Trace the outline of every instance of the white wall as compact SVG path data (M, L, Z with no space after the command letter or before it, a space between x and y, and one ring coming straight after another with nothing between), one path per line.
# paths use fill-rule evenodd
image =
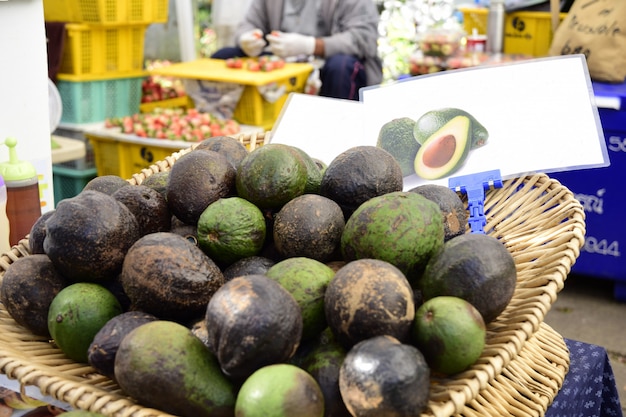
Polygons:
M51 152L48 94L47 52L42 0L0 0L0 141L12 136L18 139L17 153L20 159L27 160L35 165L40 176L40 190L42 190L42 212L48 211L54 204L52 187ZM3 145L0 150L0 161L8 161L8 150Z

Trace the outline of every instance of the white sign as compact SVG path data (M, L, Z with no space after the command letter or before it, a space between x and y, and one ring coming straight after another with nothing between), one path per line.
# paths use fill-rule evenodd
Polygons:
M379 132L384 124L396 118L409 118L417 122L425 115L440 112L442 123L451 120L447 115L468 114L483 127L487 138L481 144L471 143L472 131L464 140L451 142L443 136L433 139L426 146L427 134L422 140L422 160L437 159L432 156L438 148L467 147L468 152L456 163L447 166L451 171L442 176L437 176L436 169L425 178L413 173L405 177L405 189L413 188L421 183L430 182L447 185L449 178L500 169L503 180L535 172L551 172L607 166L609 161L601 125L585 60L581 54L560 57L543 58L498 65L478 67L410 78L393 84L361 89L361 102L349 102L294 94L284 108L280 119L272 132L272 142L281 142L300 147L315 157L328 163L341 152L355 145L376 145ZM452 113L443 109L455 109Z

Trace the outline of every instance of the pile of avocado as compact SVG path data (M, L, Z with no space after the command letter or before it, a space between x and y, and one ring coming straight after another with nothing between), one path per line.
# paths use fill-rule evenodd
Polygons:
M419 121L400 120L385 128L380 143L411 144L415 152L391 152L380 146L359 146L346 150L327 165L294 146L270 143L250 151L231 137L208 138L180 155L169 169L149 176L139 185L112 175L96 177L75 197L63 200L34 224L28 239L30 254L16 260L5 273L0 288L0 301L18 324L56 345L67 358L91 365L94 371L114 380L123 392L144 406L182 417L253 416L299 417L393 415L407 415L428 409L431 378L461 372L474 364L488 341L485 329L507 307L517 283L514 258L496 237L468 234L467 209L459 194L445 186L425 185L403 192L403 180L410 162L433 159L429 150L448 146L448 136L455 142L455 160L443 163L439 170L449 172L472 148L485 144L486 132L468 113L451 109L422 116ZM392 130L403 131L404 143L390 140ZM453 325L458 336L444 336ZM451 305L456 313L439 315ZM459 352L472 345L471 356ZM369 372L361 364L377 364ZM404 164L397 155L408 156Z

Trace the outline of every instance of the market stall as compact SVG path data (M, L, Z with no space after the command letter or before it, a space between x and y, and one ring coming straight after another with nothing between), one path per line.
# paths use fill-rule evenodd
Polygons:
M545 171L558 171L568 168L607 166L593 111L582 59L562 59L496 71L467 71L464 79L424 77L425 83L409 80L389 88L380 85L363 92L361 103L345 104L352 117L363 122L349 132L361 146L381 151L376 135L382 122L410 111L412 139L420 120L436 112L437 120L417 133L424 136L418 147L435 149L427 153L414 149L408 175L400 175L397 192L437 179L455 192L468 216L459 235L481 235L502 243L515 275L510 298L494 318L483 324L484 340L478 359L461 371L448 374L431 372L422 388L428 391L422 410L411 410L424 417L514 415L522 417L567 415L590 409L588 397L571 395L571 391L603 396L595 404L598 414L622 414L606 352L602 347L565 339L543 321L581 254L588 228L580 198ZM257 172L250 188L243 191L240 165L236 169L218 152L195 151L209 140L176 140L155 128L150 135L142 124L138 96L145 74L141 68L118 68L117 74L102 70L86 76L75 66L71 75L60 75L60 88L69 108L66 128L97 122L98 126L78 131L83 138L72 158L85 162L87 142L92 147L93 165L98 177L115 176L127 181L124 186L139 188L162 174L170 175L193 158L211 158L220 171L211 171L206 183L220 182L215 178L231 178L217 185L220 201L236 195L246 196L261 214L257 228L274 227L278 212L286 203L306 194L330 195L304 191L312 175L304 160L328 168L343 149L331 146L341 144L346 126L336 130L319 122L334 109L317 96L310 106L317 118L290 115L297 107L312 66L293 62L267 72L230 68L222 61L200 59L155 69L152 74L187 80L185 89L195 106L191 113L219 111L238 120L244 129L226 132L250 156L256 151L290 147L275 164L292 163L280 175L302 178L299 190L283 201L266 206L250 197L256 191L274 192L263 181L272 179ZM137 391L132 396L117 379L81 356L78 360L57 338L37 331L20 314L9 310L16 304L6 288L0 308L0 385L61 408L89 410L110 417L197 416L192 399L177 397L151 403ZM537 106L521 106L524 116L534 120L557 99L552 92L568 79L575 82L566 99L577 116L567 132L584 132L578 152L566 152L557 159L551 147L562 147L563 137L547 143L558 126L543 125L544 130L533 137L530 123L513 124L494 110L516 102L527 90L547 99ZM53 241L43 253L34 249L38 238L48 238L33 232L0 256L0 286L19 264L45 254L52 263ZM476 93L485 80L538 79L537 70L564 75L558 82L539 83L522 91L519 85L508 98L498 87L484 95ZM193 231L177 236L187 251L205 255L192 266L205 265L206 243L198 234L199 219L181 221ZM220 366L213 376L226 384L244 382L227 373L211 343L194 339L194 347ZM93 283L83 277L105 271L105 258L99 258L87 268L63 265L75 283ZM210 255L217 260L210 273L222 277L221 288L227 286L223 274L240 255L217 253ZM137 23L136 38L141 38L145 23L162 17L140 17L139 22L114 25L114 31L130 30L125 40L135 39L131 29ZM275 236L255 250L254 255L276 254L276 263L287 257L275 245ZM99 204L84 204L82 212L100 220L99 206L108 206L109 195ZM343 266L354 260L338 245L332 260ZM154 386L167 385L162 375L146 373L144 379ZM300 345L299 328L285 363L291 361ZM105 86L113 86L115 99L98 108L93 102L109 101ZM146 267L170 261L164 251L155 262L138 262ZM356 174L377 167L376 160L352 170ZM91 256L106 244L85 244ZM190 316L176 323L191 331ZM53 163L66 163L68 156L60 158L52 151ZM127 311L142 310L128 298ZM440 107L452 96L457 107ZM189 192L182 189L179 194L205 195L204 190ZM280 315L280 321L290 321L297 313ZM154 321L173 322L178 320L165 315ZM79 105L87 90L90 106ZM53 221L43 230L53 237ZM446 169L422 170L417 160L430 167ZM540 157L535 150L544 143L546 151ZM231 414L235 398L223 407ZM60 138L61 148L76 144ZM183 389L162 391L163 398ZM94 34L103 26L86 26ZM234 92L238 100L221 100ZM57 315L48 331L62 321ZM348 395L337 402L348 406ZM138 234L123 252L140 239ZM172 232L172 224L159 232ZM223 210L223 218L235 210ZM73 257L63 254L61 263ZM411 346L408 336L402 343ZM239 338L245 346L246 334Z

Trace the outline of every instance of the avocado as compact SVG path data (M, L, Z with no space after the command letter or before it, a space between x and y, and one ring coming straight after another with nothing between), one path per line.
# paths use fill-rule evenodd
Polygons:
M403 117L394 119L384 124L380 129L377 140L377 146L389 152L398 162L401 168L403 176L407 176L414 173L414 162L417 152L421 145L414 137L415 120L408 117Z
M6 271L0 283L0 301L14 320L19 324L30 330L33 334L46 337L50 336L47 323L48 310L53 299L69 282L58 272L49 258L44 254L33 254L33 255L17 258Z
M469 214L461 198L457 192L446 186L435 184L422 184L408 191L417 193L438 204L443 217L445 235L444 236L444 241L447 241L454 237L466 232L468 225L468 220Z
M401 191L403 187L403 177L401 167L393 156L384 149L374 146L363 145L350 148L335 157L330 163L324 173L320 187L320 194L336 202L341 207L346 219L363 203L371 198L395 191Z
M290 145L270 143L255 149L247 155L238 167L236 178L236 189L239 196L251 202L262 209L278 209L295 197L304 194L308 180L308 172L306 164L300 152Z
M170 231L171 226L171 219L172 215L170 211L166 200L164 196L154 189L144 185L132 185L127 187L123 187L115 191L111 196L126 206L134 215L139 225L141 237L150 233Z
M225 156L226 158L233 166L236 170L241 161L246 157L249 152L245 146L238 140L229 136L215 136L205 139L198 143L194 150L208 150L217 152Z
M167 185L169 177L169 171L158 171L160 172L153 173L145 178L140 184L151 188L158 192L166 199L167 195Z
M300 307L292 295L277 282L264 275L248 275L235 278L225 283L209 300L205 317L210 349L217 358L223 372L233 381L242 382L262 366L288 361L295 353L300 343L303 325Z
M471 150L483 146L488 140L489 134L486 128L472 115L466 111L458 108L449 107L429 111L420 116L415 123L414 132L414 137L422 146L428 138L450 120L458 116L464 116L470 119L471 125L471 131L470 135L471 141Z
M430 371L423 355L415 346L404 344L391 336L382 335L362 341L349 350L340 370L339 381L341 395L351 415L362 417L395 416L419 416L425 409L428 403L430 392Z
M323 417L325 407L323 394L316 380L304 370L294 365L282 363L264 366L252 374L243 384L238 392L235 409L235 416L244 417Z
M116 175L105 175L101 176L98 176L92 179L83 187L83 191L87 190L98 191L110 195L120 188L125 187L130 185L130 183L121 177Z
M399 268L413 286L431 256L444 245L444 226L440 210L437 204L416 193L399 191L375 197L363 203L347 221L341 239L341 251L345 261L367 258L383 260Z
M208 301L211 297L224 282L223 276L217 265L199 248L180 235L169 232L159 232L143 236L128 250L120 278L125 292L131 301L132 308L152 314L160 318L184 323L203 316Z
M128 333L141 325L159 319L151 314L139 311L127 311L117 315L106 322L102 328L95 335L88 349L88 363L101 374L114 380L114 368L115 356L122 340Z
M408 341L415 312L412 287L399 269L387 262L375 259L360 259L348 263L337 271L327 287L324 298L324 310L328 325L337 340L346 350L362 340L381 335L390 335L401 341Z
M235 195L235 169L225 156L216 152L207 150L198 150L182 155L172 167L170 171L166 197L171 213L186 224L195 225L198 219L207 206L220 198Z
M156 320L139 326L126 335L121 342L115 358L114 369L116 380L123 392L132 397L145 407L155 408L174 415L184 417L233 417L236 398L236 390L231 382L223 374L215 357L203 343L186 326L170 321Z
M277 282L291 294L300 306L303 323L302 340L310 339L316 336L327 327L324 309L324 295L329 283L333 278L335 273L331 268L320 262L310 258L302 257L292 257L277 263L264 274Z
M239 276L258 274L264 275L276 262L269 258L261 256L249 256L241 259L228 266L223 271L225 281L228 281Z
M344 215L339 205L334 201L324 196L313 194L304 194L293 199L283 206L274 218L273 229L273 240L277 250L283 257L306 257L322 262L330 261L338 253L342 234L345 226Z
M322 165L303 150L294 146L293 147L301 156L304 161L306 167L307 175L307 180L306 185L304 191L305 194L319 194L320 190L321 181L325 167L326 166Z
M54 215L45 222L46 234L43 244L44 251L48 255L59 272L71 281L82 281L103 282L112 280L120 273L126 253L140 236L139 224L131 211L124 205L108 194L92 190L84 190L75 197L64 199L57 204Z
M470 147L471 122L469 118L461 115L453 118L429 136L426 139L418 151L415 160L415 173L422 178L429 180L438 179L450 175L460 168L465 161L469 153Z
M325 409L324 414L325 417L349 417L351 416L344 403L339 388L339 374L341 366L346 356L346 350L336 340L328 327L313 340L309 349L302 359L300 366L310 374L312 375L319 385L324 396Z
M469 302L479 310L486 324L495 320L506 307L512 298L515 290L517 280L516 265L513 257L501 241L491 235L467 233L456 237L446 242L441 250L430 259L418 284L425 301L438 296L453 296L461 298Z
M266 233L266 224L262 211L255 205L241 197L228 197L219 199L211 204L203 211L198 220L197 229L198 243L200 248L212 259L220 265L229 265L240 259L259 254L265 241Z
M54 209L44 213L36 220L31 229L28 235L28 240L29 250L30 254L44 254L43 243L46 234L45 223L48 218L54 214L55 210Z
M439 296L430 299L418 308L412 330L414 344L424 356L432 372L437 374L450 375L464 371L474 364L482 354L486 340L486 327L481 314L471 303L458 297L444 296Z

